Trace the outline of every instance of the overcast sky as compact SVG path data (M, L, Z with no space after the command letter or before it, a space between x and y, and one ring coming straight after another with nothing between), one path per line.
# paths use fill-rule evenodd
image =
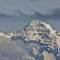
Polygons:
M31 10L36 10L40 12L43 12L47 10L60 8L60 0L0 0L0 12L3 12L10 13L15 10L19 10L24 12L27 13L32 13Z

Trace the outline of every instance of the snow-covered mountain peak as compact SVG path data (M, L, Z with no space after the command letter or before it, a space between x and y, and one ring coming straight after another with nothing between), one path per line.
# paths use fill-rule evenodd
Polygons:
M28 25L27 23L26 27L46 27L47 26L46 23L43 22L39 20L33 19L35 20L32 20Z
M19 31L6 34L4 33L0 33L0 36L3 36L10 39L10 38L14 37L14 39L17 39L17 37L22 38L25 40L29 40L27 41L32 40L36 41L39 40L44 41L45 40L49 40L53 37L51 36L55 36L56 38L56 33L55 32L57 31L53 30L53 29L50 25L39 20L33 19L35 20L33 20L28 24L21 30Z
M20 48L21 45L22 49L23 47L25 51L26 49L26 53L27 51L32 60L41 60L39 59L43 60L43 59L40 58L44 56L44 60L49 60L50 60L51 57L53 59L51 60L56 60L56 58L55 58L57 55L58 54L59 56L60 52L60 34L53 29L50 25L39 20L35 20L35 19L28 24L22 29L19 30L19 31L8 33L0 32L0 38L2 35L2 39L3 37L8 39L9 42L11 42L11 41L16 44L16 43L18 43L17 46L18 44ZM25 59L24 55L23 53L23 56ZM20 51L19 48L18 50Z
M37 30L38 31L39 29L39 32L43 31L47 32L51 34L53 34L57 31L53 30L53 29L50 25L39 20L34 19L33 21L26 25L27 26L23 29L28 30Z
M35 20L35 18L33 21L26 25L23 29L25 37L26 38L28 39L26 40L37 40L35 41L40 40L46 40L46 39L50 40L51 36L55 36L55 32L56 32L50 25L39 20Z

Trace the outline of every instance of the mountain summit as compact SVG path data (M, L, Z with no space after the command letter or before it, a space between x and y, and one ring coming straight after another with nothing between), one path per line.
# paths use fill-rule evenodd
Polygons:
M41 38L41 36L45 35L45 37L49 37L47 35L51 36L49 35L55 35L55 32L57 31L53 30L53 29L50 25L38 20L33 20L31 23L27 24L25 28L23 29L26 35L27 37L28 35L28 39L32 40L36 40Z

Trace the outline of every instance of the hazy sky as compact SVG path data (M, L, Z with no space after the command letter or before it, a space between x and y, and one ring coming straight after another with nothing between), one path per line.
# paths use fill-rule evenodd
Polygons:
M44 11L56 8L60 8L60 0L0 0L0 12L4 12L9 13L10 11L10 13L15 10L19 10L24 12L27 13L32 13L31 10L36 10L40 12L44 12Z
M14 31L15 29L15 31L19 29L17 28L21 28L20 25L24 27L25 25L26 24L31 20L33 19L31 18L36 19L43 20L50 24L51 25L58 31L60 32L60 27L59 29L60 23L60 0L0 0L0 29L1 27L0 31L7 31L7 28L10 29L8 31ZM13 14L14 13L14 17L13 15L8 15L11 14ZM17 12L19 14L15 15ZM30 14L32 15L26 15L29 14ZM22 13L23 11L24 13ZM7 12L8 14L6 14ZM24 14L25 12L26 14ZM33 14L31 13L35 13Z

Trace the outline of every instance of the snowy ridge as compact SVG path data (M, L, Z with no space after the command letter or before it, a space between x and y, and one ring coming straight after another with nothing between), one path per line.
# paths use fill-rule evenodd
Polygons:
M9 33L8 35L8 33L0 32L0 36L2 37L11 38L13 35L13 33Z
M29 58L26 57L27 59L28 60L28 59L33 60L41 60L39 59L44 60L50 60L51 57L53 59L51 60L55 60L58 58L56 58L58 54L59 56L60 52L60 34L55 31L50 25L39 20L35 20L35 18L33 21L28 24L21 30L14 32L10 33L6 33L0 32L0 38L1 36L7 38L9 40L13 41L17 42L15 41L20 41L21 43L21 41L26 45L22 45L27 52L28 52ZM26 56L22 57L25 59L24 57ZM43 57L45 58L42 58Z

